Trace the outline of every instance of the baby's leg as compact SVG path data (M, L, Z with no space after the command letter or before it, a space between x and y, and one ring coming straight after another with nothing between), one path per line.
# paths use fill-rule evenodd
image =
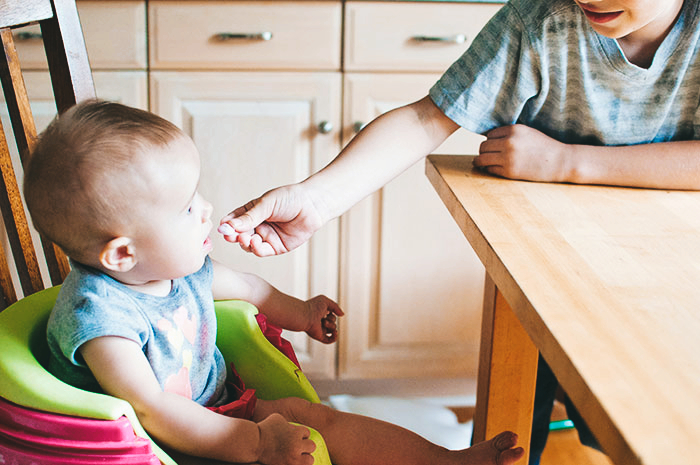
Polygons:
M260 421L273 413L279 413L287 419L316 429L324 438L328 447L332 462L336 465L423 465L427 464L494 465L507 465L515 463L524 453L522 448L515 448L517 437L514 433L505 432L488 441L476 445L471 448L458 451L451 451L430 442L412 432L393 424L363 416L341 412L320 404L313 404L298 398L287 398L274 401L258 401L253 421Z

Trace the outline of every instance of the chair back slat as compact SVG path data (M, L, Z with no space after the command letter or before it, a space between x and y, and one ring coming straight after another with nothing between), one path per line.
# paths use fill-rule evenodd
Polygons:
M59 114L82 100L96 98L95 90L75 0L0 0L0 37L5 56L0 58L0 77L14 136L21 162L26 163L36 142L37 132L21 70L10 28L38 22L40 26L57 109ZM0 125L0 190L0 206L9 245L15 263L13 268L5 259L5 252L0 249L0 289L2 293L1 309L17 300L19 292L15 287L19 281L24 297L45 288L37 255L44 258L51 283L55 285L61 283L70 270L68 260L60 249L48 241L41 238L43 254L37 253L25 210L17 178L21 173L16 175L5 134Z
M51 17L53 14L50 0L2 0L0 3L0 27L4 27L15 26L31 22L34 22Z
M21 161L25 163L34 147L37 137L37 133L31 109L30 104L14 42L13 36L10 28L2 28L0 32L0 38L3 46L5 58L0 58L0 77L15 138ZM69 271L68 262L64 254L48 241L42 238L42 246L51 282L55 285L61 283Z
M48 61L55 100L59 114L66 110L78 102L96 97L93 79L77 10L74 0L53 0L54 16L40 22L44 45Z
M12 279L11 271L7 261L4 248L0 241L0 309L4 308L17 301L17 296Z
M0 78L2 85L15 139L22 162L26 162L29 153L33 148L37 135L36 129L30 106L28 97L11 29L3 27L0 31L0 37L4 51L4 58L0 57Z
M25 296L43 289L44 287L34 247L14 169L9 149L2 124L0 123L0 179L0 186L2 190L0 197L0 206L5 228L13 255L17 273ZM13 301L13 296L5 295L5 300Z

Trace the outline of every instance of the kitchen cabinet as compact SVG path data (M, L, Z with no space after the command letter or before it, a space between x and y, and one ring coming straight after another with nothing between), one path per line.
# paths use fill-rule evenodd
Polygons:
M214 218L273 187L302 180L331 161L362 125L384 112L423 97L445 69L465 50L472 38L501 5L485 3L311 0L78 0L98 96L150 110L174 122L192 137L202 157L201 193L215 205ZM257 273L282 290L304 298L322 293L339 300L347 315L342 321L340 344L326 346L299 335L291 337L306 372L312 380L356 380L427 377L475 377L484 271L423 175L423 162L418 163L391 183L321 229L311 241L288 255L259 259L216 237L213 257L235 268ZM21 60L36 69L28 79L34 109L46 123L54 116L40 41L31 33L19 42ZM437 153L475 153L481 138L461 130L438 149Z
M341 220L341 302L348 312L344 320L344 338L340 341L339 374L340 378L425 377L476 377L484 270L425 177L422 159L396 179L346 213ZM425 96L442 71L463 52L470 41L497 9L494 5L410 3L349 1L345 3L344 93L343 118L344 144L349 141L357 129L382 113ZM435 153L459 154L476 153L482 137L458 130Z

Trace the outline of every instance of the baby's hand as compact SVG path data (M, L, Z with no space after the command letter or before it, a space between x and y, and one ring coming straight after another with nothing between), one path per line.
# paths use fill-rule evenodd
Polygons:
M263 464L276 465L313 465L314 459L310 454L315 450L316 446L309 438L310 432L307 427L290 424L280 414L272 414L258 424L260 431L260 451L258 461Z
M343 316L344 314L337 303L323 295L320 295L306 301L310 324L306 332L312 338L324 343L329 344L335 342L338 334L336 320L336 315Z

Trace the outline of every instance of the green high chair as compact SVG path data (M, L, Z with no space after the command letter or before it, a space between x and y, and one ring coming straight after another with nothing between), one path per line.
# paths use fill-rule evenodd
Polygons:
M124 400L75 388L57 379L44 368L48 353L45 331L48 318L59 288L53 287L24 298L0 313L0 339L2 346L0 353L0 397L10 402L10 408L0 410L0 457L26 457L26 464L38 459L43 463L96 463L99 456L106 463L152 463L139 438L149 441L152 453L162 464L176 464L147 434L140 424L130 404ZM224 301L216 303L218 331L217 344L228 364L232 362L248 388L255 389L259 398L266 399L294 396L318 403L319 398L301 370L266 339L256 321L257 308L243 301ZM124 445L113 453L105 450L104 438L91 438L99 428L124 428L126 420L133 430L111 442L123 442L136 441L139 452L119 452L129 447ZM314 463L318 465L331 465L325 444L319 433L311 429L311 439L315 441ZM75 417L96 420L87 424L87 437L76 428L75 438L70 438L65 426ZM36 421L35 411L43 412L40 417L43 422L58 422L60 426L27 424ZM64 462L53 458L52 453L64 457ZM91 441L92 445L86 446L82 443ZM52 440L46 440L46 436L53 436Z

